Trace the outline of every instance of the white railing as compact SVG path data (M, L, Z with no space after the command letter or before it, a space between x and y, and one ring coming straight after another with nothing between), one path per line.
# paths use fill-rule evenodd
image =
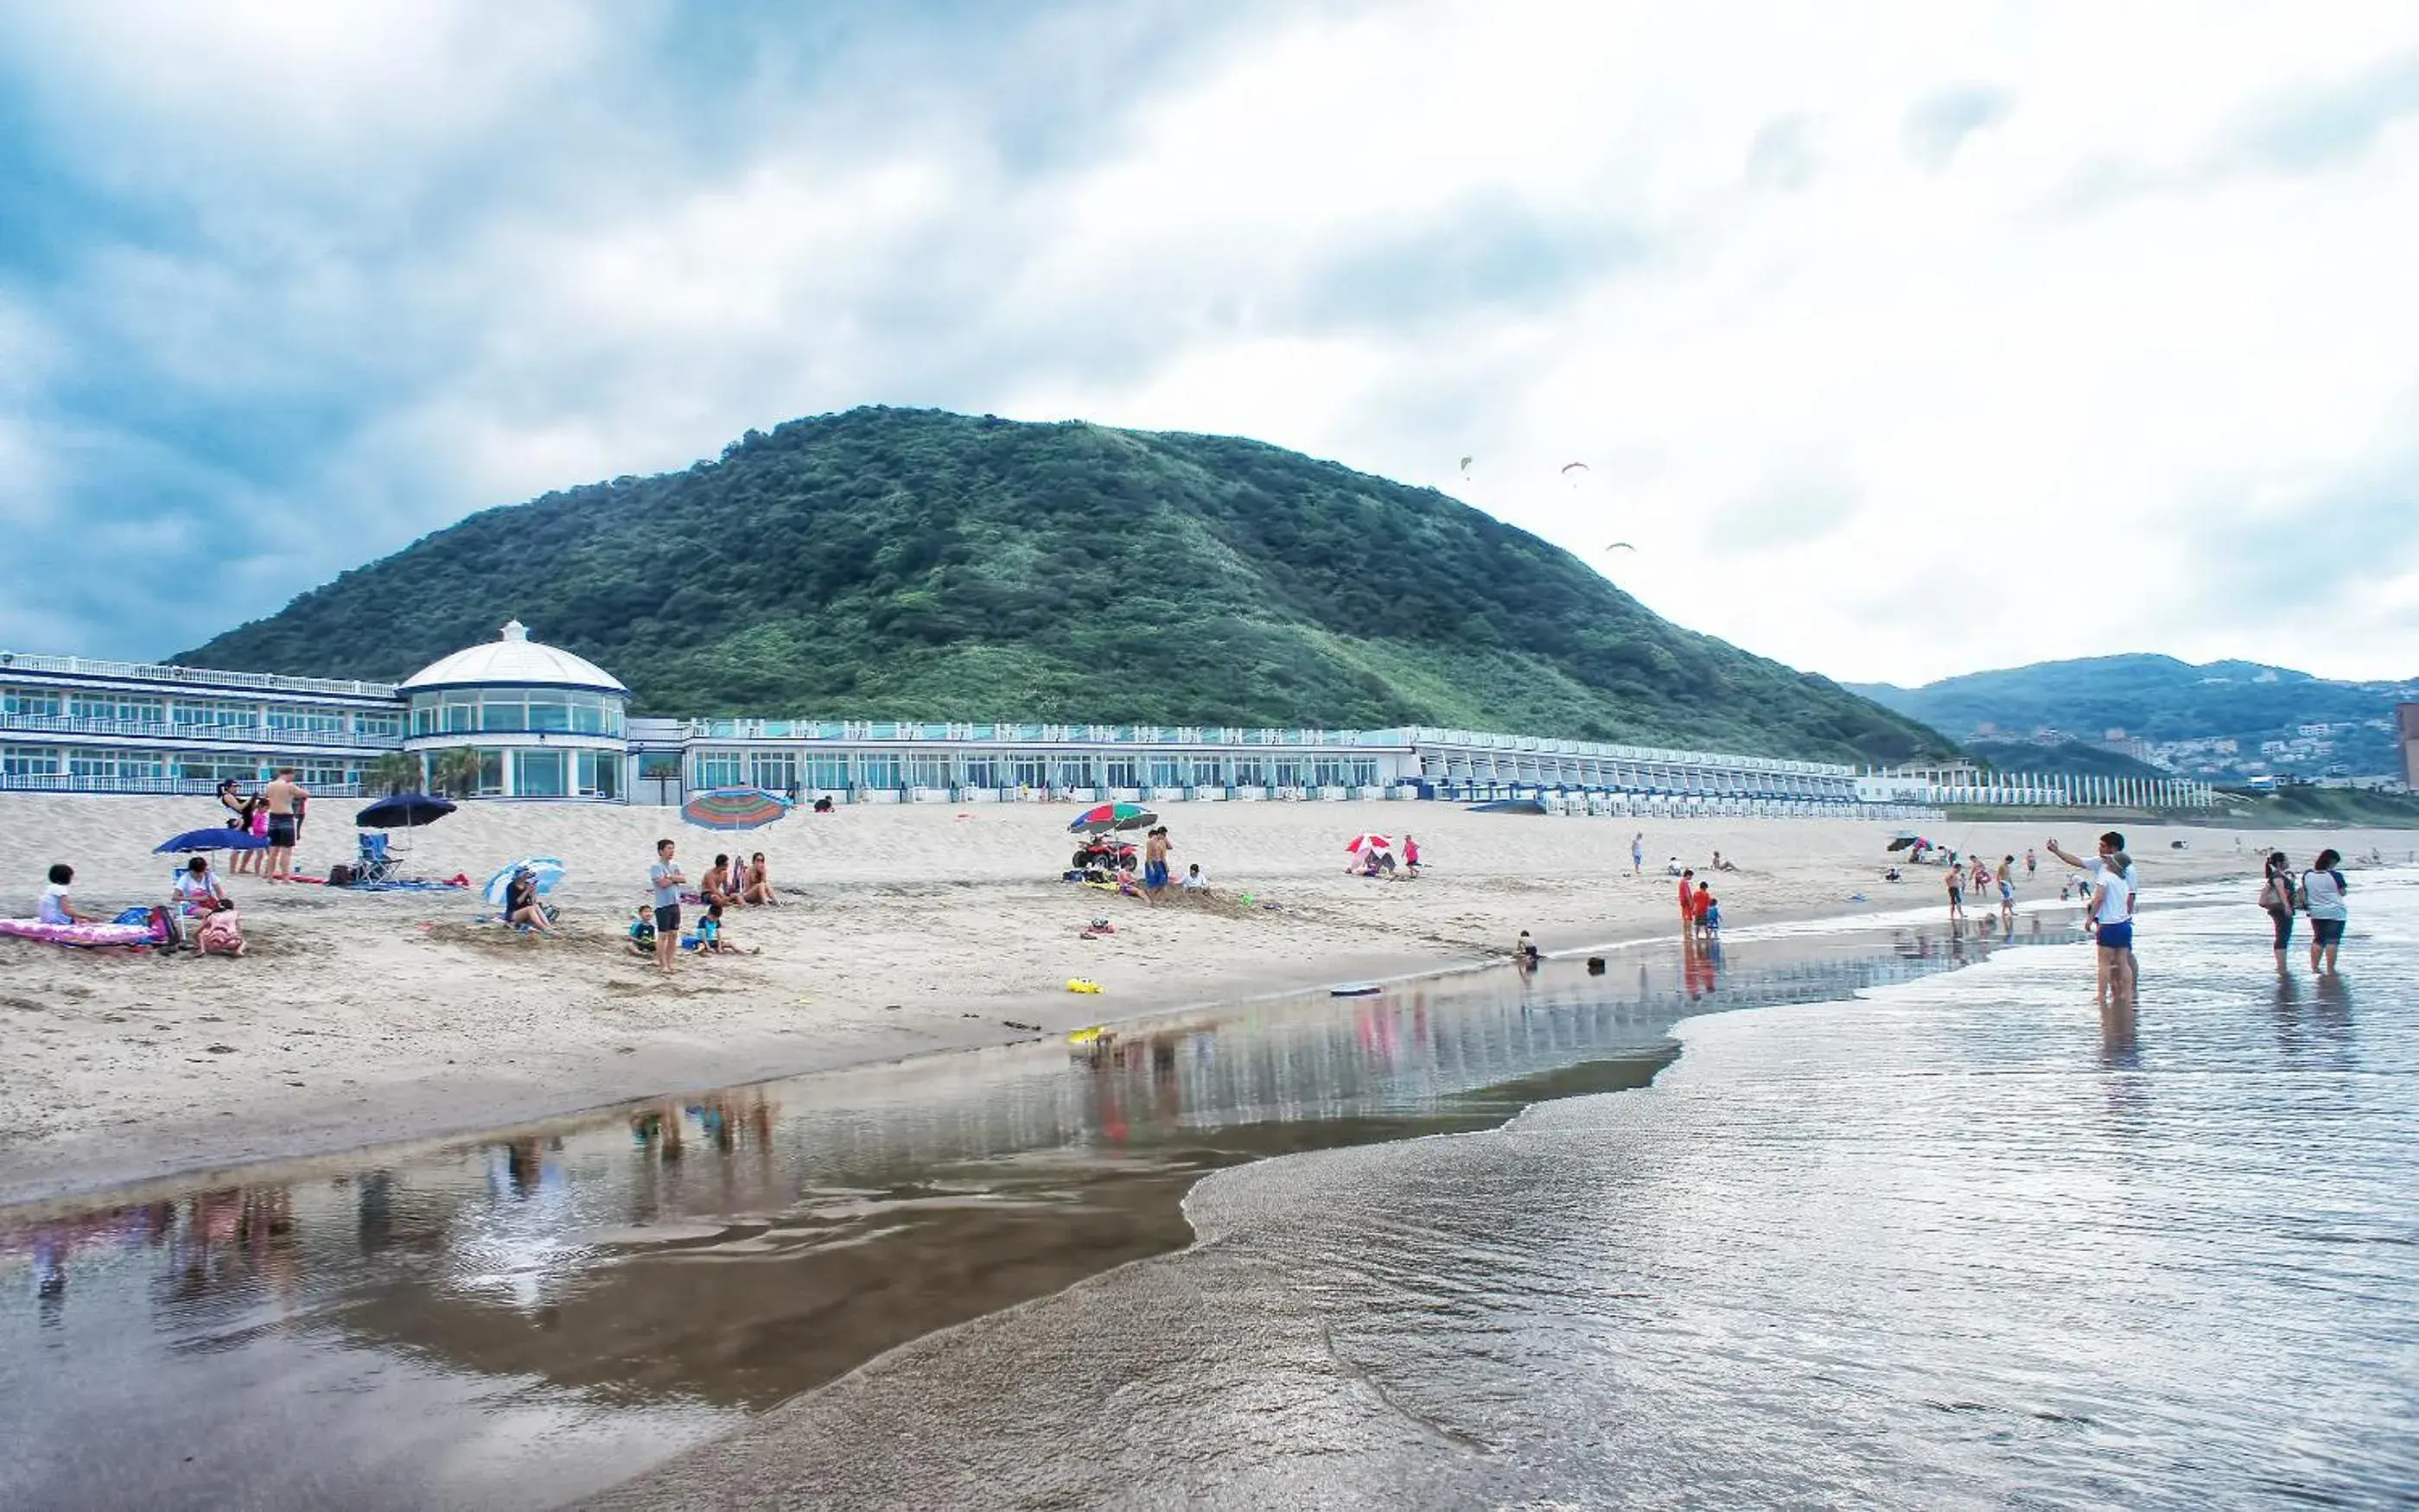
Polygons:
M181 665L0 651L0 676L14 670L210 687L242 688L385 699L396 698L399 690L393 684L188 667Z
M19 791L95 794L131 794L206 797L214 795L219 783L210 778L94 776L88 777L62 773L36 775L0 774L0 791ZM362 796L363 790L357 782L334 783L319 780L306 784L314 798L350 798Z
M16 731L129 738L175 742L212 741L268 747L299 746L400 750L404 737L362 732L285 729L264 725L201 724L100 719L67 715L0 714L0 732Z

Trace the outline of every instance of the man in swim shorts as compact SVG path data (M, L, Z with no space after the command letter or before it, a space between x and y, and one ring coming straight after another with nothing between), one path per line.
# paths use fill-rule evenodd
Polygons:
M282 768L264 790L263 799L268 810L268 847L265 858L268 879L273 882L291 880L292 851L298 840L300 806L308 795L296 781L293 768Z
M2124 838L2120 832L2107 832L2099 838L2097 858L2088 861L2067 851L2053 839L2045 847L2055 858L2085 873L2090 903L2088 917L2098 942L2099 995L2103 1006L2133 1001L2135 974L2133 948L2133 920L2139 891L2131 858L2124 852Z
M660 972L669 975L673 971L680 933L682 889L687 879L674 862L675 843L667 837L656 842L656 861L650 869L649 879L655 929L655 953Z
M1147 839L1143 875L1143 886L1147 895L1155 902L1169 879L1168 855L1172 847L1164 826L1149 830Z

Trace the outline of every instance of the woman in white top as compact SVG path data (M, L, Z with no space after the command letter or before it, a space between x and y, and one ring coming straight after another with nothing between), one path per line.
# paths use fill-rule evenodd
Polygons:
M2334 971L2337 949L2349 918L2345 896L2347 885L2339 868L2341 858L2337 851L2329 848L2319 852L2310 870L2303 872L2301 884L2302 900L2311 926L2310 961L2312 970Z
M209 863L206 857L196 855L191 859L186 869L176 877L173 890L176 902L187 913L205 914L231 906L217 879L209 871Z

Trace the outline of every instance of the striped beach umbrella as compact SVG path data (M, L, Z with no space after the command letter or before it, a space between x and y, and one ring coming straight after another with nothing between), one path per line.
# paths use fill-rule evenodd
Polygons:
M1393 849L1393 840L1384 834L1373 832L1364 832L1352 838L1346 846L1347 851L1359 854L1371 849L1384 851Z
M567 866L559 858L533 856L523 858L506 865L488 878L481 892L490 905L499 908L503 906L512 878L518 872L525 869L531 872L539 895L548 894L559 886L567 873Z
M743 831L776 822L789 812L792 804L783 797L760 788L745 787L716 789L694 794L683 803L681 813L686 822L711 830Z
M1111 831L1127 831L1157 824L1158 815L1138 803L1112 802L1096 805L1076 816L1069 825L1070 832L1096 833Z

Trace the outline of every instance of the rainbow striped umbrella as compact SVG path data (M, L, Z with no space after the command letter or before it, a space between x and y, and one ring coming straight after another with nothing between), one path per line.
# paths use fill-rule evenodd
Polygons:
M1113 830L1125 831L1156 824L1159 816L1139 804L1121 802L1101 803L1079 814L1069 825L1070 832L1100 833Z
M777 821L789 812L791 805L787 799L761 788L747 787L716 789L694 794L683 803L681 812L685 821L709 830L744 831Z

